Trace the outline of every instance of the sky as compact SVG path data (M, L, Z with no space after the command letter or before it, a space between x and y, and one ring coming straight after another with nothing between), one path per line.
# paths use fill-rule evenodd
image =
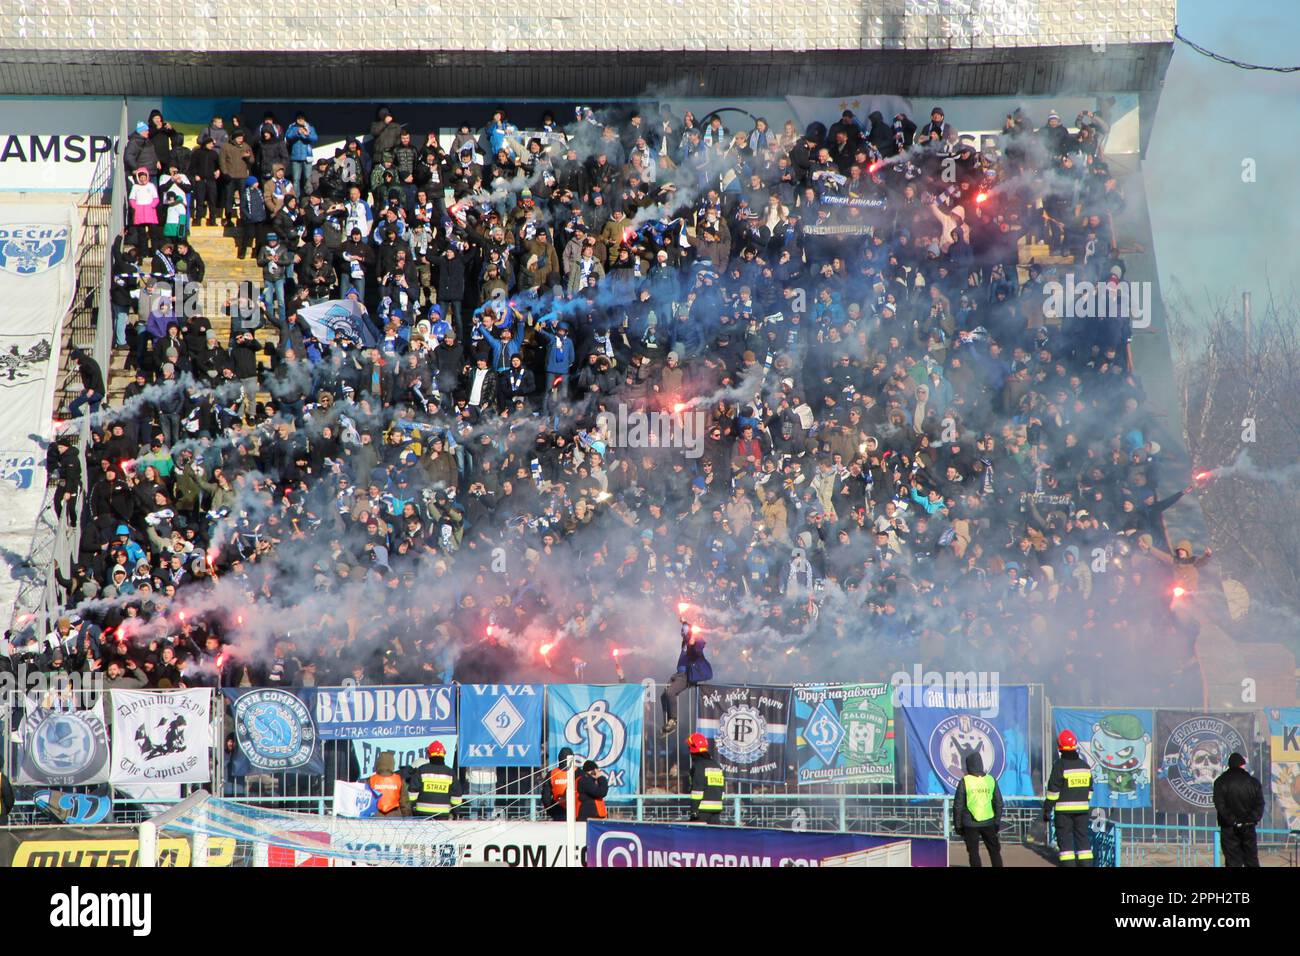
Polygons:
M1240 300L1241 291L1251 291L1254 302L1262 304L1269 288L1278 299L1288 299L1300 284L1294 278L1300 241L1300 73L1284 74L1242 70L1210 59L1176 41L1143 169L1162 288L1166 297L1182 292L1192 304ZM1296 0L1253 0L1232 4L1219 0L1179 0L1179 31L1205 48L1240 61L1273 66L1300 66ZM1254 160L1255 182L1243 182L1244 160Z

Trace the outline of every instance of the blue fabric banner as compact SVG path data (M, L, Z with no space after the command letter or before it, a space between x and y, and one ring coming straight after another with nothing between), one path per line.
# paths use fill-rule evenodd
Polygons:
M757 828L743 828L701 825L651 824L587 820L587 845L586 865L590 867L770 867L831 865L827 858L876 849L899 842L910 842L912 867L943 867L947 865L947 843L942 837L928 838L893 835L872 835L809 831L800 832Z
M460 765L464 767L534 767L542 764L541 741L543 733L543 698L545 686L540 684L466 684L460 688Z
M315 688L238 688L223 690L232 710L237 747L233 759L233 773L237 776L259 773L288 773L323 774L324 766L319 735L312 711L312 699L316 692Z
M547 766L557 763L560 749L567 746L572 749L580 765L590 758L607 774L610 795L640 793L644 710L643 686L634 685L550 685L547 689Z
M930 795L953 794L965 770L965 759L969 754L979 753L985 771L997 778L1004 797L1034 796L1028 748L1028 688L1020 686L993 689L984 709L970 710L944 706L907 706L903 707L916 794ZM921 688L898 688L897 697L904 701L922 699ZM949 691L939 688L934 693L943 694L946 703L954 702Z
M365 686L320 688L315 691L314 714L321 739L371 739L389 737L401 738L454 733L456 725L456 690L452 685L410 686Z
M1146 808L1152 806L1152 744L1155 715L1151 709L1074 709L1053 707L1053 739L1064 730L1072 730L1078 741L1080 753L1092 768L1093 806L1111 808Z

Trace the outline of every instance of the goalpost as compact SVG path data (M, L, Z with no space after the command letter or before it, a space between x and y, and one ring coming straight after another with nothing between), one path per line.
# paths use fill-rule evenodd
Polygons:
M356 818L268 809L214 796L203 789L138 825L138 867L153 867L170 865L264 867L387 866L445 866L482 865L465 863L467 835L473 841L475 821L390 817ZM528 820L478 820L477 826L492 828L491 839L498 842L523 828L556 828L543 844L551 847L551 865L581 867L584 841L578 825L576 758L571 757L563 768L566 783L564 825ZM498 796L495 792L469 795L462 806ZM538 839L536 830L527 838L535 849ZM534 772L543 775L554 769L553 764ZM563 846L558 846L557 831L564 833Z

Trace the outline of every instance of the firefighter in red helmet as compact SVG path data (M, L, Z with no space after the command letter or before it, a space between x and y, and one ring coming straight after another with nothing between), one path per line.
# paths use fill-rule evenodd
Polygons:
M691 820L697 822L718 823L723 809L723 795L725 787L725 775L721 766L710 754L709 740L703 735L697 732L690 735L687 742L692 759L691 778Z
M456 774L445 762L446 751L442 742L434 741L427 748L429 761L413 770L409 779L409 797L414 817L449 819L454 810L462 804L462 796Z
M1088 765L1079 754L1077 738L1068 728L1058 735L1058 755L1051 768L1043 810L1043 821L1054 818L1060 865L1065 866L1093 866L1090 832L1090 804L1092 796L1092 774Z

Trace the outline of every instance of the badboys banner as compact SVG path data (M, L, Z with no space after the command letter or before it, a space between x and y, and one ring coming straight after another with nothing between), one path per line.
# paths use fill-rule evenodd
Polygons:
M102 697L97 697L91 707L83 709L68 707L43 707L39 697L29 696L25 698L25 716L22 724L20 757L14 779L18 784L36 784L62 787L108 782L109 745Z
M1151 786L1153 778L1152 742L1154 733L1155 711L1143 709L1072 709L1053 708L1053 740L1064 730L1071 730L1078 740L1080 753L1091 767L1093 784L1093 806L1109 808L1146 808L1151 806Z
M646 824L595 820L586 822L587 865L593 867L751 867L820 866L826 858L873 849L905 839L911 843L912 866L939 867L947 866L947 843L943 837L925 838L808 831L801 832L758 828L665 824Z
M1156 715L1157 768L1156 775L1155 810L1171 813L1207 813L1213 811L1213 782L1227 768L1229 756L1235 751L1249 757L1254 725L1254 714L1202 713L1191 711L1157 710Z
M964 773L967 755L979 754L985 771L997 778L1003 796L1035 796L1030 769L1028 741L1028 687L994 688L980 710L959 709L951 706L904 706L903 711L908 737L909 755L916 793L931 795L953 794ZM952 690L941 688L902 688L897 689L903 700L918 699L952 704L957 702ZM985 718L980 712L996 715Z
M579 766L587 760L593 760L607 775L610 795L640 793L644 715L643 688L638 684L628 685L550 685L547 689L547 764L552 767L557 762L560 749L567 747L573 750Z
M539 766L541 762L541 740L543 732L543 704L544 684L466 684L460 688L460 765L466 767Z
M893 688L887 684L845 684L841 685L814 685L795 687L793 692L797 731L798 784L894 782L895 776L895 742Z
M285 772L315 774L324 773L324 766L319 735L310 704L316 689L258 688L242 688L223 691L230 704L237 746L233 760L232 772L237 776L259 773L278 773Z
M1300 708L1271 708L1264 713L1269 725L1272 793L1278 809L1284 817L1286 827L1291 830L1300 829Z
M316 725L322 739L399 738L456 733L456 688L449 685L412 686L316 688L312 700Z
M211 699L210 690L201 688L175 691L111 691L112 729L111 745L112 763L110 782L116 784L164 782L170 784L205 782L210 779Z
M715 743L714 754L730 782L784 783L787 775L786 749L791 695L789 688L710 685L700 687L698 731Z

